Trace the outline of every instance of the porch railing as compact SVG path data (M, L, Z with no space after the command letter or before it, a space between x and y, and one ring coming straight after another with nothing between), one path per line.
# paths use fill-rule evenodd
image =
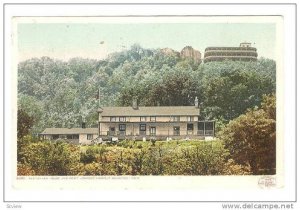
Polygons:
M198 130L197 133L197 135L202 136L211 136L215 133L214 132L213 130Z
M113 132L111 131L103 132L99 135L104 136L156 136L184 136L188 135L193 136L214 136L214 130L199 130L195 131L191 130L183 130L177 131L165 130L160 130L155 133L151 133L148 131L139 131L135 132L127 131L117 131Z

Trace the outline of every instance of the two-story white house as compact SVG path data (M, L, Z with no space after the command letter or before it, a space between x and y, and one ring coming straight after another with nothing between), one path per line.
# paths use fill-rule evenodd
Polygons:
M200 110L198 104L198 100L196 97L195 102L195 106L159 106L139 107L136 100L133 101L133 105L129 107L103 107L98 109L98 128L85 128L85 124L80 128L46 128L40 135L43 139L54 140L64 140L71 143L80 144L93 144L94 139L97 142L114 138L121 140L126 139L146 140L153 139L161 140L172 139L203 139L206 137L214 137L214 121L200 121Z
M118 139L148 139L152 138L164 140L168 138L177 139L182 139L186 138L193 139L198 139L203 138L206 136L214 136L214 121L199 121L200 110L198 104L198 100L196 97L195 102L195 106L162 106L140 107L137 104L137 100L133 101L133 105L129 107L103 107L98 109L99 116L98 127L99 137L105 139L113 137L118 137Z

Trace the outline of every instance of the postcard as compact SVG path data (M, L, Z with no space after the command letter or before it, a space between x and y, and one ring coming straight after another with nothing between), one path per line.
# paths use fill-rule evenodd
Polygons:
M124 200L107 196L112 193L121 194L127 191L145 190L188 191L206 190L209 196L213 190L240 189L257 190L259 194L268 191L284 188L284 117L282 109L284 105L283 80L283 16L238 16L203 16L199 15L183 16L138 16L132 16L24 17L12 18L12 95L14 119L12 128L15 132L12 152L11 169L13 187L18 190L58 190L68 192L74 189L83 191L87 190L107 194L99 200ZM196 200L191 196L182 200ZM148 197L141 200L152 200Z

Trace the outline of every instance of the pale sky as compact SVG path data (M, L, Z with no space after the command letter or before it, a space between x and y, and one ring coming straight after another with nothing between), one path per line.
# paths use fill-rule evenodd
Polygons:
M34 57L38 57L47 56L63 60L67 60L73 57L79 57L97 59L103 59L110 53L124 49L129 49L132 44L137 43L146 48L154 49L167 47L179 51L184 47L189 45L200 51L203 57L205 48L211 46L228 46L232 47L239 46L239 42L251 42L253 47L257 47L258 57L263 57L275 59L276 29L276 25L271 23L150 23L128 24L80 23L23 23L18 25L18 49L20 61Z

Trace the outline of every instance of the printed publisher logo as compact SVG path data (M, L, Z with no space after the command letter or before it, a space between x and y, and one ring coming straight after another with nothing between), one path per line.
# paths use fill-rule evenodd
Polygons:
M259 178L258 182L258 186L262 188L271 188L276 186L276 178L271 176L263 176Z

